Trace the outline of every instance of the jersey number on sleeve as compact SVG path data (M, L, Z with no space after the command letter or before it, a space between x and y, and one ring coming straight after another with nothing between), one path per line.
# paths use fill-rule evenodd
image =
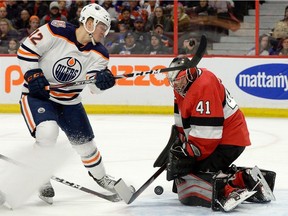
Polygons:
M38 28L36 31L35 29L35 32L30 35L29 38L34 45L38 44L37 43L37 41L39 41L43 39L43 36L41 32L40 33Z

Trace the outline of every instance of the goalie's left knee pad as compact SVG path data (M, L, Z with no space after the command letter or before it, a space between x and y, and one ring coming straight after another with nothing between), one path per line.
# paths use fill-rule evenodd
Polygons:
M180 178L175 179L175 182L177 190L178 198L181 203L185 205L192 206L196 206L211 207L212 197L212 189L213 191L212 179L214 175L214 173L199 173L195 174L189 174Z

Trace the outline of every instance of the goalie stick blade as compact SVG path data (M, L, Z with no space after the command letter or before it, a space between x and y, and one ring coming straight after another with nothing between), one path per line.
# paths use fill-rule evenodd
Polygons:
M260 183L261 184L262 184L264 191L262 191L264 195L267 200L267 201L271 200L275 201L276 199L272 191L267 182L262 174L260 170L256 165L251 171L251 174L255 180L256 178Z
M114 186L116 191L119 195L127 204L131 204L140 194L142 194L151 183L166 169L167 164L166 163L163 165L149 178L136 192L132 193L131 194L131 190L129 188L122 179L118 180ZM121 184L118 186L116 185ZM129 195L132 194L131 196Z

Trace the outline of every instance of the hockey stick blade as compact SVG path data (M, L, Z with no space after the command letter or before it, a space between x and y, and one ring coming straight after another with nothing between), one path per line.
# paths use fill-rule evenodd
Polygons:
M125 202L125 203L130 204L141 194L145 191L148 186L152 184L157 177L166 169L166 165L168 165L166 163L163 165L149 178L136 192L132 193L128 186L126 184L122 179L119 179L116 183L114 188L119 195Z
M61 183L65 185L79 190L96 196L103 199L113 202L117 202L123 200L116 194L106 195L95 191L77 184L70 182L62 178L56 177L57 176L52 176L51 179L57 182ZM0 154L0 159L1 159L8 162L18 166L24 166L24 164L6 156Z
M203 56L205 53L207 45L207 41L206 37L202 34L200 41L200 43L195 55L193 57L189 62L189 64L174 67L158 69L148 71L144 71L140 72L127 74L117 75L116 74L115 79L127 78L131 78L133 77L149 75L153 74L157 74L176 70L183 70L192 67L196 67L201 60ZM91 79L89 80L85 80L72 82L60 84L52 85L50 85L50 89L55 89L72 86L77 86L82 85L95 83L97 79Z

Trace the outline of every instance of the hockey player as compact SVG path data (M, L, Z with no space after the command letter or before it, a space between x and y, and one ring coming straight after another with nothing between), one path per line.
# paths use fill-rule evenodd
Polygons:
M173 191L178 193L179 201L186 205L191 205L211 207L213 201L212 198L213 191L212 180L218 173L228 176L225 180L226 182L220 190L220 196L215 197L217 204L221 206L222 210L229 211L236 207L242 201L248 199L258 202L270 202L271 196L265 194L261 184L256 185L258 182L257 177L251 175L252 169L232 169L231 164L241 155L245 148L251 144L245 119L237 104L220 80L213 73L206 69L194 67L186 70L168 72L167 75L170 83L174 90L174 110L175 124L172 128L171 137L166 147L155 162L154 166L161 166L165 163L161 163L163 152L170 152L166 155L167 167L167 180L174 180L174 186ZM190 60L184 56L180 56L173 59L169 67L174 67L184 65ZM231 173L230 177L224 173Z
M58 84L86 79L96 78L96 83L89 86L92 93L96 93L113 87L115 83L115 79L111 72L107 67L109 59L109 55L106 49L100 42L108 34L110 27L110 16L108 12L97 4L93 3L85 6L82 10L79 20L81 26L77 29L72 25L63 21L55 20L42 26L32 33L23 43L19 49L18 54L19 63L23 72L25 81L23 87L22 96L20 102L21 110L22 114L31 134L36 139L35 146L42 148L55 145L59 132L59 127L64 131L73 147L80 156L83 164L87 169L91 177L102 187L115 194L114 185L115 181L106 174L101 155L95 144L93 131L85 111L81 102L80 94L84 87L83 85L55 89L49 88L51 84ZM54 191L49 181L46 185L39 189L39 196L47 202L53 203Z

